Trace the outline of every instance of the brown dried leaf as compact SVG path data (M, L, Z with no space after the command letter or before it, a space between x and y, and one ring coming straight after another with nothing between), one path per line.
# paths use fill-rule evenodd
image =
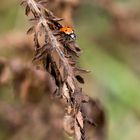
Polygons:
M51 47L48 45L46 44L36 50L36 53L33 59L33 61L37 60L41 60L42 58L46 57L49 52L51 51Z
M71 89L74 94L75 88L75 86L74 86L72 77L68 76L67 78L67 82Z
M81 130L76 119L75 120L74 126L75 132L75 136L76 140L81 140L82 136Z
M45 0L41 0L37 3L44 6L45 7L48 2Z
M33 25L30 29L29 27L29 31L28 29L27 34L31 34L34 33L35 29Z
M64 118L63 123L63 127L65 131L68 135L73 136L74 132L74 118L70 115L65 115Z
M83 121L83 117L81 111L78 111L77 115L76 116L78 122L81 128L83 129L84 125Z
M36 33L35 32L34 37L35 49L36 50L41 47L40 46L38 39L38 34Z
M25 14L28 16L31 11L30 7L27 5L25 10Z
M21 2L20 5L21 5L25 6L27 3L25 0Z
M64 18L57 18L53 19L54 21L58 22L64 20Z
M81 50L78 46L74 41L70 41L72 42L64 42L64 45L68 47L65 48L69 51L71 51L78 57L79 57L81 53Z
M43 24L41 24L37 26L38 31L37 32L39 36L43 35L44 32L45 34L45 28Z
M98 125L93 121L87 117L84 119L88 124L89 124L95 127Z
M66 98L67 101L71 100L70 99L69 91L66 84L64 82L63 86L63 90L62 88L63 92L63 97Z
M79 52L80 54L81 50L78 46L75 46L76 53L77 52Z
M76 60L71 60L73 59L69 58L69 64L74 67L76 64Z
M75 67L74 70L76 74L80 73L83 74L81 73L85 74L91 72L89 70L85 70L80 68Z
M60 69L63 65L63 62L60 58L59 60L59 67Z
M75 76L78 81L83 84L85 83L83 78L79 75L77 75Z

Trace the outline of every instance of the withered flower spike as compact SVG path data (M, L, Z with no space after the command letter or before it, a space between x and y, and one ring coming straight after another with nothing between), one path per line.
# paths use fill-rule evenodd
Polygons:
M54 94L56 94L63 98L63 99L66 103L67 107L67 112L65 113L71 117L69 118L73 118L72 125L74 127L74 131L73 135L76 139L77 140L85 140L84 118L85 114L84 114L80 111L82 106L83 101L86 101L85 95L83 93L81 88L79 87L78 82L79 81L80 83L84 83L84 79L80 76L80 71L84 72L86 71L76 68L76 63L75 59L80 55L81 50L74 41L69 41L64 38L66 38L61 32L59 37L56 33L60 33L59 29L64 26L60 24L59 21L63 20L63 19L55 17L52 12L47 9L43 6L47 4L42 1L37 2L34 0L25 0L21 3L27 8L25 8L26 14L28 17L31 12L33 16L32 18L34 22L35 20L34 26L32 27L28 30L28 34L33 33L34 33L35 55L33 60L35 60L43 62L44 70L48 72L54 80L56 85L55 89ZM69 133L68 130L70 130L65 127L63 128ZM69 125L68 121L65 121L66 125L65 126Z

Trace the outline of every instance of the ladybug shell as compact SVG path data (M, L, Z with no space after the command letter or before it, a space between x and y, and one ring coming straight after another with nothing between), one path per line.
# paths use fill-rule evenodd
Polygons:
M72 34L73 33L74 33L73 29L72 29L69 27L64 27L60 28L60 31L68 35Z

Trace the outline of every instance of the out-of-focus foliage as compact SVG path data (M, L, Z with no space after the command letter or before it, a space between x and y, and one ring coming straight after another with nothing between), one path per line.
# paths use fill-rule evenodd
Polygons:
M108 140L136 140L140 139L140 133L139 135L140 125L140 102L139 104L140 96L140 66L139 62L140 58L140 42L138 34L134 27L138 26L140 29L140 24L138 24L140 17L139 9L140 9L140 0L112 0L118 5L122 7L121 9L129 9L133 11L137 16L129 22L129 27L127 22L123 22L119 20L119 25L116 19L107 6L102 3L108 0L83 0L79 8L75 13L74 19L75 21L75 31L77 35L77 41L79 45L83 49L84 53L82 55L80 63L81 66L89 69L91 72L86 78L86 83L83 89L93 97L102 100L103 104L106 108L108 127ZM8 59L20 57L24 60L24 63L28 63L27 62L28 51L22 50L15 51L14 46L9 46L10 39L7 41L7 36L16 32L26 32L27 26L29 26L26 19L24 15L23 10L19 5L20 1L14 0L7 1L2 0L0 6L0 42L7 42L3 45L0 44L0 56ZM0 100L5 101L16 106L20 102L14 99L14 92L10 80L8 86L3 85L0 89ZM0 139L4 140L8 137L7 134L6 126L1 126L0 131ZM16 34L16 38L15 42L19 38L25 38L21 36ZM35 131L35 133L38 132L38 127ZM24 126L21 130L25 131ZM25 132L20 131L19 135L20 134ZM41 133L38 137L38 140L41 136ZM132 31L130 34L130 28ZM22 42L18 42L19 44ZM40 126L42 127L42 123Z
M101 7L98 2L103 0L93 1L85 2L81 7L75 16L76 27L78 36L78 40L79 44L83 47L84 52L81 61L81 65L88 67L92 72L92 81L90 77L87 78L87 86L86 90L89 91L91 96L99 98L103 101L107 111L108 115L108 126L109 134L108 132L109 139L118 140L129 140L140 139L140 133L139 135L140 125L140 105L139 101L140 97L140 66L139 62L140 58L140 40L135 41L122 35L118 30L115 30L115 23L113 18L110 14L105 8ZM140 2L138 0L132 1L124 0L126 1L115 1L125 10L126 8L131 9L139 15ZM131 26L135 26L135 24L138 24L139 29L140 27L139 21L138 23L139 16L137 16L137 22L136 19L130 19L135 21ZM137 33L133 35L137 37ZM125 22L125 23L127 27L127 22ZM129 28L126 30L130 30Z

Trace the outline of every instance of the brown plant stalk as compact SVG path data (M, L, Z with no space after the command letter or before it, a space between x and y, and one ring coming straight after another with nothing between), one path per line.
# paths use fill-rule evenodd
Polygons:
M88 98L87 96L83 94L82 89L77 82L84 83L84 79L80 76L80 74L87 71L81 69L76 66L76 60L80 53L80 49L75 42L75 40L66 40L64 34L60 33L60 28L63 27L60 23L61 19L53 15L54 14L43 6L47 4L43 1L27 0L25 0L21 3L26 7L26 15L31 17L31 19L30 19L33 23L33 27L31 27L27 32L34 35L35 52L35 56L33 60L34 61L41 61L43 66L44 70L48 72L54 81L55 83L55 87L53 95L58 97L64 101L65 101L66 107L66 113L64 119L63 125L66 132L70 135L74 136L76 140L85 140L85 134L86 130L84 129L84 125L86 121L93 125L93 123L88 120L88 119L82 110L82 104L88 102Z

